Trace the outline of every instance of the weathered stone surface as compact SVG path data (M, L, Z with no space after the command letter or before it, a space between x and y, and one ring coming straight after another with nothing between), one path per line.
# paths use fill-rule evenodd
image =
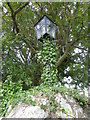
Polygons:
M48 114L47 112L43 112L45 111L43 110L38 106L30 106L20 103L16 106L15 107L8 116L7 118L47 118Z
M16 106L14 108L10 113L8 116L8 118L49 118L47 117L54 118L86 118L88 117L87 114L86 115L80 105L76 102L76 100L71 97L70 97L66 95L65 96L64 98L60 93L59 93L55 95L55 101L57 101L57 102L60 106L60 107L59 111L56 107L55 110L51 113L50 114L49 105L49 101L44 95L43 97L41 93L36 96L31 96L33 101L36 100L36 106L33 106L29 105L31 106L21 103L20 103ZM38 105L38 103L49 106L45 109L45 111L41 109Z
M87 114L86 115L81 107L73 98L66 95L65 98L60 94L58 94L58 98L61 100L59 102L62 109L60 112L56 112L56 115L57 113L58 117L65 118L87 118L88 117ZM63 111L64 108L64 113Z

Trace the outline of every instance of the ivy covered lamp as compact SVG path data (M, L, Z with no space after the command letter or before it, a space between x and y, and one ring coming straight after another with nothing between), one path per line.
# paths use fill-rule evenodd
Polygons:
M45 15L34 25L34 27L37 39L40 41L43 41L42 37L43 38L44 38L48 36L53 39L55 39L56 31L57 27L56 23L55 23L51 20Z
M42 83L46 84L50 84L48 85L55 83L57 83L57 71L56 67L57 57L57 47L54 41L53 43L53 41L55 38L57 26L55 23L46 16L44 15L34 26L35 31L37 39L42 42L42 50L37 52L37 58L39 62L43 63L43 71L41 77Z

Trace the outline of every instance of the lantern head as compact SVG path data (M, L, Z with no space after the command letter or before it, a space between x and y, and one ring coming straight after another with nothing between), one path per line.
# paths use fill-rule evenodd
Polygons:
M34 25L34 27L37 39L41 41L42 41L41 38L47 36L47 35L52 38L55 39L56 31L57 25L45 15Z

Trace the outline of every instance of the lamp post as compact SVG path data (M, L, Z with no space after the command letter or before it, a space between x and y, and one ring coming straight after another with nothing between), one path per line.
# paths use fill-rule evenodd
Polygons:
M41 76L42 81L46 84L47 83L53 83L57 81L57 69L56 71L55 67L57 60L57 47L54 43L56 42L53 41L55 38L57 26L55 23L46 16L44 15L34 26L35 31L37 39L41 42L43 43L43 48L41 52L39 52L39 59L40 57L43 64L43 72Z

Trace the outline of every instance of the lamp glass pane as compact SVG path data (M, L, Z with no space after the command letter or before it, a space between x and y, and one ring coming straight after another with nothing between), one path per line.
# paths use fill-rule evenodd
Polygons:
M36 27L35 25L35 30L37 38L37 39L41 39L39 38L43 37L43 35L47 33L48 34L54 38L55 38L56 28L57 27L56 24L55 24L49 19L45 16L37 23Z
M56 26L54 23L49 24L51 25L47 25L47 33L51 35L49 36L53 36L51 37L55 38Z
M36 33L37 31L37 39L38 39L43 36L46 32L45 25L42 26L38 29L37 29Z
M39 23L36 27L36 29L40 29L40 26Z
M36 32L37 39L40 39L41 35L41 32L39 28Z
M45 25L45 17L37 24L41 26L40 27L43 25Z
M45 26L44 24L41 28L41 33L43 36L46 32Z
M47 25L51 24L51 22L46 16L46 23Z
M55 34L56 30L54 29L50 31L50 35L54 38L55 38Z

